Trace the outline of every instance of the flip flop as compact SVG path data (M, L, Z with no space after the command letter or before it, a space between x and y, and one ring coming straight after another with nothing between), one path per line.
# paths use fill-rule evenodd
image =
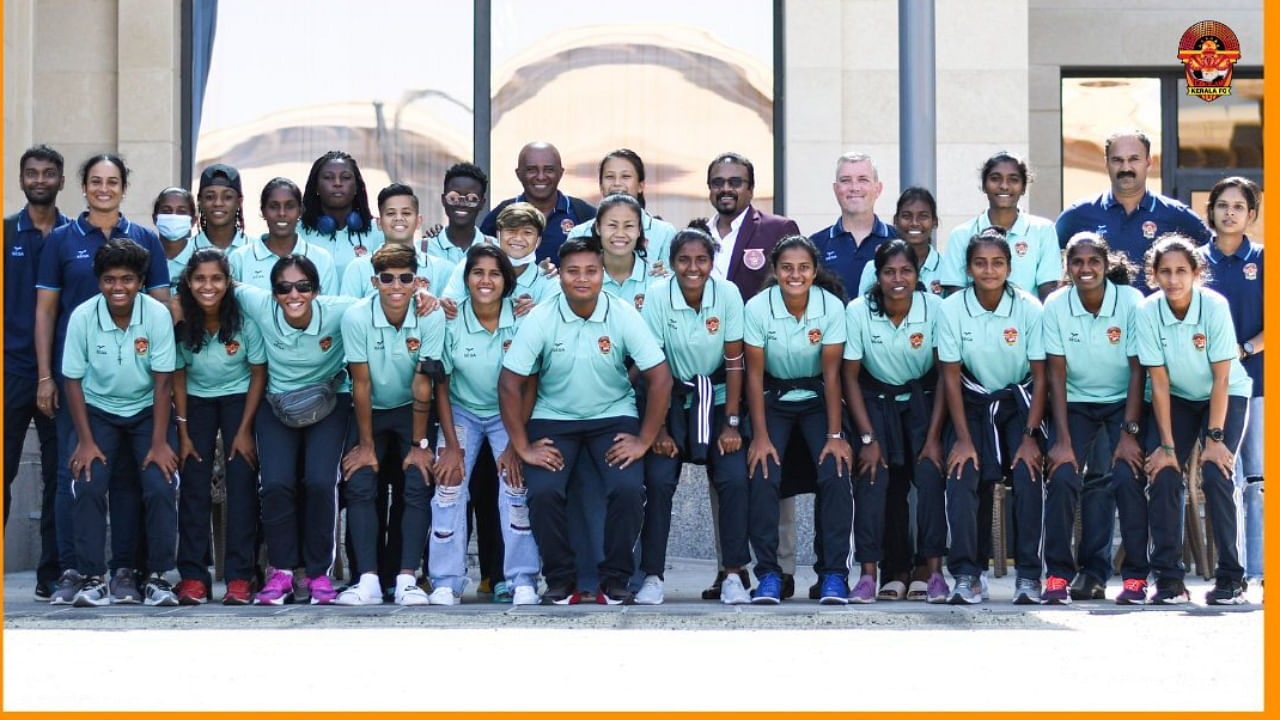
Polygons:
M910 584L906 595L906 599L912 601L926 601L928 594L928 582L921 580L913 580Z
M880 588L877 597L878 600L893 601L902 600L906 590L906 586L901 582L896 580L887 583Z

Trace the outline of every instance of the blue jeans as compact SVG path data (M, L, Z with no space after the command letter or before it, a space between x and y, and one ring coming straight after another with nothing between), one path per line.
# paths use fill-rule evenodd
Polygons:
M428 571L433 587L449 586L459 595L464 589L466 568L465 559L467 544L467 504L470 492L469 487L480 448L487 438L495 461L507 447L509 440L499 414L483 419L454 403L452 408L456 436L464 451L464 475L462 483L455 487L437 486L431 502L431 548ZM504 577L513 586L535 586L540 564L538 549L530 526L526 492L513 490L499 476L498 508L504 547Z
M1245 521L1245 551L1244 562L1246 579L1259 580L1263 578L1264 537L1263 530L1263 465L1265 440L1263 415L1264 407L1263 397L1253 397L1249 403L1249 418L1237 457L1235 482L1242 490Z

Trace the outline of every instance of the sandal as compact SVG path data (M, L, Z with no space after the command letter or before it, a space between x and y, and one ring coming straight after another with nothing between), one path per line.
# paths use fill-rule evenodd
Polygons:
M910 584L905 598L910 601L925 601L928 596L928 582L921 580L913 580Z
M878 592L877 599L888 601L895 601L903 599L906 587L902 582L895 580L884 584Z

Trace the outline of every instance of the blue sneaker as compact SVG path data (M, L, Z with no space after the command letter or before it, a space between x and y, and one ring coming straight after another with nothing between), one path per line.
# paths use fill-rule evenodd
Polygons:
M831 573L823 575L819 604L847 604L849 591L845 578L838 574Z
M781 600L782 584L781 577L775 573L768 573L759 579L757 588L752 593L752 604L780 604Z

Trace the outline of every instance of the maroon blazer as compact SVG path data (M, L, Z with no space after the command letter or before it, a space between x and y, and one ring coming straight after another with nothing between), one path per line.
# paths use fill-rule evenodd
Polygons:
M801 234L797 225L792 219L762 212L751 206L747 210L738 234L728 272L728 279L739 287L744 302L755 294L771 271L768 262L771 251L782 237Z

